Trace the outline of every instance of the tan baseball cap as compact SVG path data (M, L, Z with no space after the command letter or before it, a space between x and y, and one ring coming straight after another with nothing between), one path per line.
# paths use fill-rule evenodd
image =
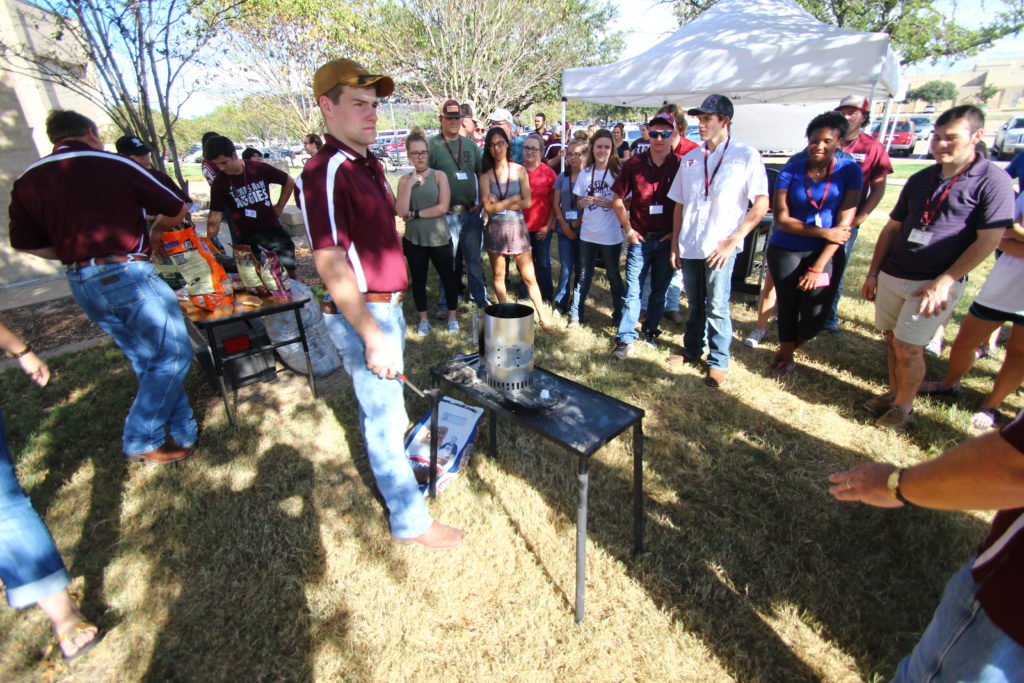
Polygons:
M371 74L361 65L353 60L345 59L337 59L329 62L318 68L313 77L313 89L314 95L317 99L339 84L354 87L365 88L375 86L377 95L381 97L390 95L394 90L394 81L386 75Z

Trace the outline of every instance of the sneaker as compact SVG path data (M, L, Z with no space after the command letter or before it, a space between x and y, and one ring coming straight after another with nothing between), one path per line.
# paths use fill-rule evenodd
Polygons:
M766 330L759 329L755 329L746 338L743 343L746 346L750 348L756 348L762 341L766 334Z
M453 318L449 318L447 324L447 332L460 332L460 326L458 320Z
M937 358L941 356L943 348L942 342L939 340L929 340L926 344L924 349L925 353Z
M619 342L616 346L612 354L612 359L623 360L634 353L633 342Z
M416 332L420 336L426 336L430 330L430 326L429 321L424 319L419 321Z
M879 427L900 428L905 426L912 420L913 414L913 410L907 411L898 405L892 405L887 411L876 420L874 424Z
M642 334L642 339L644 344L651 348L657 348L657 336L654 334L646 332Z
M884 413L892 407L895 398L892 393L887 392L873 397L864 403L863 407L870 412L877 415Z
M581 324L579 319L572 319L568 322L567 327L570 328L575 328L580 327Z

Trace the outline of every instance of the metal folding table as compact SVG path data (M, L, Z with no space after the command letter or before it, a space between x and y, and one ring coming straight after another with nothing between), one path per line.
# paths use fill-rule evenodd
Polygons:
M532 379L536 388L546 389L558 400L551 408L537 408L517 399L517 394L494 388L479 380L467 383L460 380L466 373L449 376L450 363L441 363L429 371L435 383L441 383L442 389L432 390L431 435L430 497L435 495L437 460L437 443L439 403L445 389L453 389L470 401L486 409L489 421L489 454L497 458L497 424L499 415L529 429L559 445L577 456L577 514L575 622L580 623L584 617L586 559L585 555L589 480L589 458L602 447L632 426L634 555L642 552L644 523L642 477L643 435L641 424L646 411L537 367Z

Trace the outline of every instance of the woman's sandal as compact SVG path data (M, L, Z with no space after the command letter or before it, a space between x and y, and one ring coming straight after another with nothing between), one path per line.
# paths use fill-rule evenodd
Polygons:
M987 430L994 427L998 419L999 414L996 409L982 409L975 413L971 418L971 426L977 430Z
M928 381L921 384L917 395L926 396L936 396L959 397L962 391L962 386L958 383L950 387L942 386L941 381Z
M59 644L63 657L65 663L68 663L85 654L98 644L102 638L103 634L96 625L86 621L80 621L66 628L59 636ZM73 641L84 632L91 629L96 630L93 638L81 646L70 655L64 653L64 644L73 645Z

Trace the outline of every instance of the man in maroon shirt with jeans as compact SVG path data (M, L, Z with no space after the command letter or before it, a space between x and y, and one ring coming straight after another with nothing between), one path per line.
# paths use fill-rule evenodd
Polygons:
M464 532L432 521L405 453L403 437L410 423L405 409L402 380L405 325L401 305L402 294L408 285L404 257L395 222L395 203L382 166L366 148L376 140L377 97L393 93L394 83L388 76L371 74L354 61L338 58L317 69L313 81L314 95L326 122L325 144L306 164L297 184L309 242L318 272L344 319L341 343L346 350L343 356L360 408L361 424L369 462L379 489L389 509L391 532L396 542L446 550L463 544Z
M904 469L882 462L866 463L828 478L835 484L829 491L838 499L891 508L910 505L947 510L997 510L990 533L975 555L948 583L933 619L910 655L900 662L893 683L1019 680L1024 668L1024 411L1006 427L956 446L938 457Z
M72 294L90 319L111 336L130 360L139 382L139 390L124 423L123 449L126 459L164 463L180 460L190 455L197 438L197 426L182 385L192 360L192 349L176 296L148 260L152 245L162 251L160 233L182 221L188 208L179 197L156 181L146 170L127 158L104 152L95 123L74 111L52 111L47 119L47 135L55 146L52 154L32 164L13 185L10 209L10 238L13 249L64 263ZM146 207L158 214L149 233L146 229L144 214ZM165 428L175 443L165 442Z

